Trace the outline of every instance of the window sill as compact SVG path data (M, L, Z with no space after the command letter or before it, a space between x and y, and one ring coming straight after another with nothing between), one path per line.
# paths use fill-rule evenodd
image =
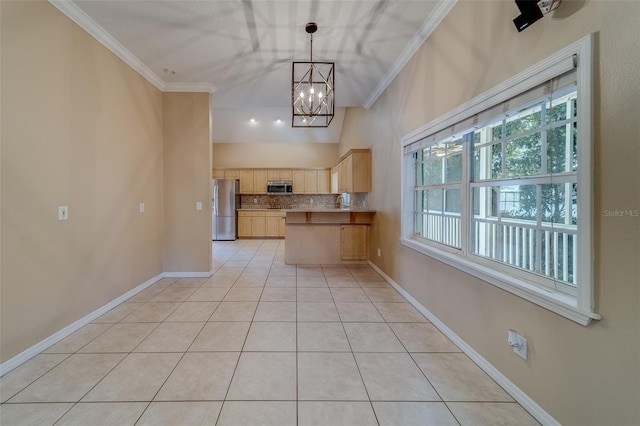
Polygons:
M559 292L550 292L521 280L465 259L456 254L450 253L408 238L400 238L403 245L458 269L511 293L582 325L587 326L594 319L599 320L602 316L593 312L581 309L577 305L576 298Z

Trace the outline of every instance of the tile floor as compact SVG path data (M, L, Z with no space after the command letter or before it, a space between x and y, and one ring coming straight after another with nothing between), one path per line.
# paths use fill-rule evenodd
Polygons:
M162 279L0 379L0 425L279 425L538 425L528 413L403 298L368 265L289 266L284 264L284 242L273 239L214 243L214 265L217 270L211 278Z

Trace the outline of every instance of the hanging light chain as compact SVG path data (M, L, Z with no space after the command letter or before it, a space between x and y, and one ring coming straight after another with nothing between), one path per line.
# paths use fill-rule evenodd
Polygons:
M310 36L310 62L293 62L292 105L293 111L292 123L293 127L309 127L320 117L322 117L322 123L312 127L327 127L333 118L334 112L334 102L333 71L334 63L330 62L313 63L313 34L317 29L317 25L312 22L305 25L305 30ZM306 64L307 68L301 77L296 77L296 64ZM303 123L303 126L296 124L296 118Z

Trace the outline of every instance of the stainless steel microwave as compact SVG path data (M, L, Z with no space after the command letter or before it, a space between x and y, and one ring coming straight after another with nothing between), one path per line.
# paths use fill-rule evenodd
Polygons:
M292 195L293 185L292 181L284 180L278 181L267 181L267 193L270 195Z

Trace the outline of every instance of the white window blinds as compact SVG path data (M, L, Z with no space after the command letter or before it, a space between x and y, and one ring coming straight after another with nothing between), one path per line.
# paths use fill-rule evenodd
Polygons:
M576 68L576 55L571 55L559 61L528 79L505 88L489 100L480 98L472 101L470 106L454 115L445 121L428 126L421 133L427 135L404 146L404 153L406 154L420 150L451 137L458 136L476 127L480 127L499 116L519 111L554 93L560 92L563 88L574 85L577 81Z

